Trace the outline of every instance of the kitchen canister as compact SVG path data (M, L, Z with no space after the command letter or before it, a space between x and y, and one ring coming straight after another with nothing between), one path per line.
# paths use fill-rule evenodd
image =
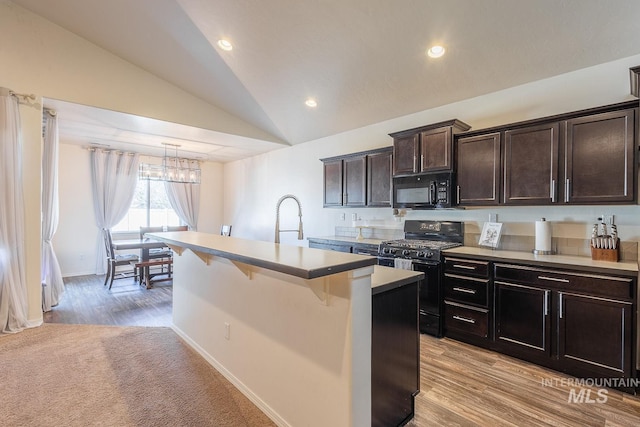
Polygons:
M551 243L552 245L551 227L550 223L543 218L535 222L535 248L533 251L534 254L539 255L546 255L553 254Z

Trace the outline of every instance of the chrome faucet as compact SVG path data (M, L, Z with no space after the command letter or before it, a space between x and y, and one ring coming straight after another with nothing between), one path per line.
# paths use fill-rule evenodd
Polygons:
M303 240L303 232L302 215L301 204L297 197L290 194L288 194L281 197L278 201L276 207L276 214L275 237L275 243L280 243L280 232L298 232L298 240ZM298 207L299 224L297 230L280 230L280 225L279 223L280 219L279 215L280 207L281 203L287 199L293 199L297 203Z

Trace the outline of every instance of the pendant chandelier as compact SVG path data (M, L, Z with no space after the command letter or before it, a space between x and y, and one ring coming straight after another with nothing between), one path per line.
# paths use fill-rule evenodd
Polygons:
M198 184L201 182L201 172L198 160L184 159L178 158L178 149L179 145L167 143L162 143L165 147L165 153L161 164L140 163L139 168L139 179L144 180L148 180L172 182ZM175 157L167 157L167 146L175 147Z

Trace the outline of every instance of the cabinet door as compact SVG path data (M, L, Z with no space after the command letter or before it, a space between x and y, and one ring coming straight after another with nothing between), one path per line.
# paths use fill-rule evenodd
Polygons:
M414 396L420 390L419 381L420 372L419 359L418 300L418 282L373 295L372 300L371 361L371 387L372 415L371 426L396 426L411 418L414 408Z
M373 154L367 156L367 206L391 207L392 151L385 152Z
M495 291L496 305L495 310L496 332L495 337L498 345L505 350L514 350L520 354L531 355L533 359L538 356L550 356L551 341L550 336L551 331L550 320L550 290L524 285L519 285L503 282L495 282Z
M366 202L366 160L365 156L345 158L343 161L343 173L345 196L343 205L356 207L365 206Z
M565 202L581 204L595 203L626 202L635 200L634 171L635 148L634 126L635 110L630 109L599 114L568 120L566 130L565 188Z
M558 145L559 123L551 123L545 125L506 131L504 149L505 153L504 162L504 204L519 204L528 205L556 203L558 192L558 160L559 150Z
M420 172L426 172L452 170L452 134L451 127L444 127L421 132L420 137Z
M619 377L630 376L632 369L632 308L632 303L603 298L559 292L559 359L568 366L577 368L582 372L591 372L595 375L602 375L608 377Z
M342 160L336 160L334 161L326 161L323 163L324 171L324 200L323 207L329 207L342 206L343 202L343 172L342 174L343 167Z
M459 205L495 205L499 203L500 170L500 132L490 134L457 139L457 201Z
M415 134L410 136L398 138L394 138L393 153L393 176L400 175L413 174L418 172L418 167L417 163L419 152L419 134Z

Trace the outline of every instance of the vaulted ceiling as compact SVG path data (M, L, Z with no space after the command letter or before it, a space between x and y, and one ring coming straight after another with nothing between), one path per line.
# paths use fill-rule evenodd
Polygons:
M639 54L640 2L636 0L305 0L12 0L18 4L159 77L273 135L273 142L251 140L242 135L222 135L210 130L193 130L181 125L137 120L110 111L103 117L99 109L86 109L51 100L60 113L60 129L72 140L74 133L92 133L96 125L103 132L116 129L123 143L134 137L139 145L158 145L158 138L173 138L187 144L192 152L213 160L228 161L288 145L296 144L590 66ZM446 55L436 60L425 55L426 49L435 43L446 47ZM141 122L154 128L153 139L146 139L147 132L131 124ZM216 42L223 37L233 43L233 51L222 51ZM308 108L304 102L309 96L317 100L317 108Z

